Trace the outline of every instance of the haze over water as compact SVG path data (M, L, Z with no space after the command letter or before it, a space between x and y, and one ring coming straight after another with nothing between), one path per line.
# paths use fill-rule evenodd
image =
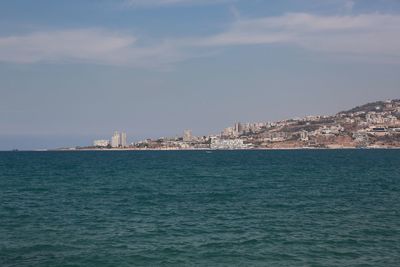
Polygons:
M0 266L243 266L398 266L400 259L400 150L300 150L296 151L215 151L209 154L203 151L81 152L0 152Z

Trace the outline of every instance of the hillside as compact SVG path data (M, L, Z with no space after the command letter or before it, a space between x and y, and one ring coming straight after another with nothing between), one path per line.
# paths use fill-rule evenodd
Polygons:
M339 112L338 114L345 114L361 112L366 112L364 113L373 112L382 112L385 110L386 104L389 102L387 101L375 101L377 102L373 102L369 103L359 106L353 108L349 110ZM390 102L395 103L400 103L400 99L396 99L398 100L393 100Z

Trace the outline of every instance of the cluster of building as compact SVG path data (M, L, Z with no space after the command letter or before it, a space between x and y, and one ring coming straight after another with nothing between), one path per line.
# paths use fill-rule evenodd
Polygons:
M268 149L291 148L343 148L366 147L400 147L400 100L389 100L371 103L331 116L307 116L303 118L295 118L273 122L243 123L239 122L222 130L220 134L203 136L194 136L191 130L184 130L182 137L163 137L156 139L148 139L127 145L126 140L126 134L115 132L110 140L96 140L93 145L97 148L157 149L162 150L203 149Z
M232 127L228 127L224 129L221 133L221 137L229 137L227 138L234 137L238 137L243 134L246 133L255 133L271 124L269 123L243 123L237 122L239 123L235 123Z
M126 148L128 147L127 142L127 136L125 132L118 133L120 132L116 131L115 131L110 140L106 139L94 140L93 143L93 147L98 148Z
M217 137L213 137L212 139L211 137L210 149L243 149L252 148L251 145L252 144L244 144L244 142L243 140L238 138L234 139L222 139Z

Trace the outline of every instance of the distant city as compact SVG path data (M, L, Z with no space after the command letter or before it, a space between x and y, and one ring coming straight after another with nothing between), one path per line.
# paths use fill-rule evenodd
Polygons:
M195 136L190 129L184 131L182 136L166 138L146 139L138 142L127 144L127 133L115 131L110 139L94 140L92 146L67 148L69 150L189 150L193 149L218 150L241 149L285 149L310 148L400 148L400 100L389 100L370 103L345 111L340 112L332 116L307 116L303 118L294 118L273 122L242 123L238 122L233 125L222 130L220 134L212 134L204 136Z

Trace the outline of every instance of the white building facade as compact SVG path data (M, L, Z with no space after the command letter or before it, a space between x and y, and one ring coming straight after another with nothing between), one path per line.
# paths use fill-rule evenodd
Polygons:
M127 136L125 132L121 132L120 143L121 147L127 147Z
M222 150L226 149L230 150L231 149L243 149L248 147L244 144L242 139L225 139L213 138L211 141L210 149L222 149Z
M183 141L186 142L191 142L193 140L192 131L188 129L189 130L185 130L183 136Z
M115 131L111 139L111 147L116 148L118 148L120 145L120 135L118 131Z
M109 144L110 143L109 140L94 140L93 145L93 146L98 147L107 147Z

